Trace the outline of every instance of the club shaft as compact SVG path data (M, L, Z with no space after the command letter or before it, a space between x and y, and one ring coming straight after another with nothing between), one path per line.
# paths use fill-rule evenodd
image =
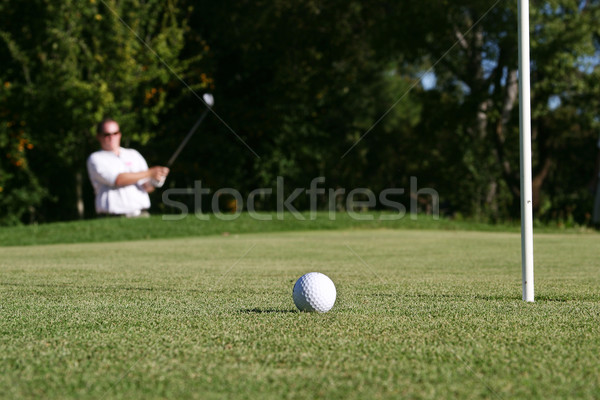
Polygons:
M170 168L180 153L202 122L208 113L209 109L208 107L196 122L189 132L183 140L177 149L168 161L166 166Z

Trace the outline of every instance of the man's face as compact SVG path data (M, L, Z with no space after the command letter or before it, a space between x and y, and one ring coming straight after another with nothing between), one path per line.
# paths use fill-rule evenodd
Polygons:
M119 125L115 122L111 121L104 124L103 132L97 135L97 137L103 150L111 151L116 152L120 148L120 144L121 134Z

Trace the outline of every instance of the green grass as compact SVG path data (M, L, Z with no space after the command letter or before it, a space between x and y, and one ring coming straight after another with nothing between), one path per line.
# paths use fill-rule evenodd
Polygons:
M521 301L520 262L520 238L518 233L379 229L347 229L343 230L247 234L107 243L90 243L0 248L0 396L7 398L81 398L314 399L449 398L472 399L600 398L600 282L597 235L535 234L536 304ZM291 297L292 284L301 274L317 270L330 276L338 287L338 299L332 311L323 315L296 312ZM113 223L109 221L95 221L92 227Z
M299 220L289 213L284 214L282 220L278 219L276 214L261 214L262 218L271 218L270 222L252 218L246 213L241 214L237 219L228 221L218 219L213 215L209 216L210 220L201 220L192 215L180 220L163 220L162 216L154 216L150 218L132 219L103 219L11 227L0 227L0 246L33 245L67 243L107 242L118 241L232 234L316 230L367 229L418 229L496 231L520 232L520 223L506 223L493 225L477 222L442 218L435 221L432 216L420 215L414 220L407 216L399 220L385 220L395 214L376 212L360 215L360 217L372 216L372 220L357 220L344 213L337 213L333 221L327 212L319 212L311 221L309 213L303 213L304 220ZM536 232L591 233L594 232L584 227L565 228L560 226L552 226L537 224Z

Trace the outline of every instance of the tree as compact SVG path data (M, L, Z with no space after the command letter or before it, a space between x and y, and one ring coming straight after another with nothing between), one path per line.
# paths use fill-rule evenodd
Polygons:
M519 217L519 168L516 4L478 0L452 2L328 1L167 1L33 1L27 3L12 1L1 3L0 55L6 62L1 70L0 125L0 213L6 221L67 219L77 217L77 200L86 199L85 158L95 146L91 129L102 116L110 115L120 120L127 142L143 145L149 159L164 162L205 106L179 81L179 77L195 91L214 90L220 120L211 115L178 159L167 186L191 187L198 178L211 187L232 186L241 191L273 185L277 175L286 177L286 187L305 187L313 177L326 176L329 187L368 187L376 191L388 187L408 187L409 176L417 176L419 184L437 188L448 211L494 220ZM550 219L573 214L583 222L586 197L583 189L589 173L598 127L599 72L598 33L599 1L556 0L531 3L534 162L534 198L537 215ZM426 89L417 80L430 67L436 83Z
M320 2L311 0L296 1L268 1L202 2L189 23L211 47L210 59L213 66L217 100L223 117L260 157L256 156L224 128L218 140L203 142L203 147L215 149L203 151L205 164L220 167L202 171L190 175L205 177L214 183L237 182L239 188L272 187L278 175L286 178L286 187L305 187L313 177L326 176L328 186L358 186L378 187L398 183L398 168L402 160L390 155L390 149L401 146L418 119L418 106L409 97L386 121L375 128L378 140L367 151L363 148L344 155L353 144L387 108L397 93L408 89L411 83L402 72L397 74L386 58L376 53L371 46L371 31L377 29L381 14L372 12L370 5L362 1L340 1ZM383 174L386 165L391 172Z
M39 0L25 3L16 1L3 2L0 8L4 21L0 35L0 54L6 64L1 73L5 89L0 99L0 113L9 120L0 132L0 147L11 156L0 165L2 175L3 201L10 199L13 208L0 210L5 222L14 222L28 215L31 220L48 220L67 219L83 215L82 207L86 157L95 146L93 128L103 116L110 116L120 121L126 142L145 143L155 135L153 131L161 113L173 105L166 98L175 79L172 71L183 76L186 66L194 60L181 60L177 57L183 48L186 16L177 7L177 1L72 1L48 2Z
M423 109L429 117L423 119L423 129L438 139L437 154L461 154L450 163L448 158L439 161L438 186L448 186L448 171L451 171L453 190L447 192L454 207L468 213L486 215L494 219L519 216L519 176L517 36L517 20L516 3L469 1L441 4L427 1L408 7L390 7L386 1L379 4L390 14L390 21L403 17L406 24L390 24L383 28L382 33L392 38L400 38L409 31L414 40L407 43L394 39L387 46L393 53L402 52L403 60L428 60L437 78L437 84ZM557 1L532 2L531 16L534 176L533 181L534 207L539 210L546 180L561 168L560 176L578 177L586 162L580 159L574 164L558 164L567 152L581 150L581 142L592 142L597 133L597 103L588 100L598 98L598 26L596 22L600 14L600 3L596 1ZM559 188L562 197L573 192L574 186ZM555 191L558 181L553 181L549 186L548 194Z

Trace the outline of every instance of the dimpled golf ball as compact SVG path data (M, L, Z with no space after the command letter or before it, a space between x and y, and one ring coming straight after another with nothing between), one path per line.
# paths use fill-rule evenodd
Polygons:
M304 275L297 280L293 289L293 299L296 306L300 311L315 312L324 313L330 310L334 305L336 298L336 289L332 280L324 274L317 272L311 272Z

